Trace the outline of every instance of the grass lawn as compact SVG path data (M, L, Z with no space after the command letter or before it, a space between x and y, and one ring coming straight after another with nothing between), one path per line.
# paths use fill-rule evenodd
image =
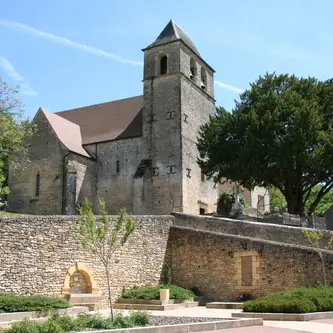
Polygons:
M2 215L6 216L13 215L22 215L24 214L20 214L6 211L0 211L0 217Z

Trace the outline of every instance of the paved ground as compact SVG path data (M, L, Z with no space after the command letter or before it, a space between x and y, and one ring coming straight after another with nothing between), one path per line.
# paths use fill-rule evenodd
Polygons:
M307 332L314 333L333 333L333 318L328 320L322 320L306 322L292 321L264 321L264 326L256 326L240 328L228 329L218 331L214 331L214 333L283 333L281 332L290 333L303 333ZM231 314L235 312L240 312L243 310L208 309L204 307L195 307L193 308L187 308L175 310L161 311L149 311L152 315L165 316L176 316L199 317L224 318L231 318ZM108 310L103 310L99 313L108 313ZM211 330L206 332L197 332L200 333L211 333ZM123 310L122 313L126 314L129 311Z

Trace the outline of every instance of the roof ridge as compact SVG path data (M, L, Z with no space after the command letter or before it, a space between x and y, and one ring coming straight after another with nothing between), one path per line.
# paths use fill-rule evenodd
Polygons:
M135 96L124 98L119 99L110 101L107 101L99 103L88 105L77 107L70 109L59 111L53 113L61 117L59 114L65 112L81 109L91 107L95 107L101 105L108 104L106 103L111 103L128 100L140 97L143 97L143 95L139 95ZM50 112L49 110L48 112Z

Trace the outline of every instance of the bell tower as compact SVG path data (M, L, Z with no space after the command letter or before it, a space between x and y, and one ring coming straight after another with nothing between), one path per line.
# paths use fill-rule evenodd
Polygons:
M145 181L147 211L156 214L166 214L175 211L198 214L204 210L208 212L216 210L217 191L211 181L204 180L196 160L198 156L196 141L200 125L208 120L210 115L214 114L215 108L213 78L214 71L203 59L190 37L178 26L171 20L166 26L154 42L144 49L144 72L143 76L144 96L143 119L143 142L145 154L145 159L151 162L150 175Z

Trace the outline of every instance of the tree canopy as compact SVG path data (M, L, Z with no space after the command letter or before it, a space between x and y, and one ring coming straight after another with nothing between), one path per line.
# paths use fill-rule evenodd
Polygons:
M312 198L308 211L310 214L314 212L320 201L333 187L333 80L320 81L313 77L305 78L299 78L294 75L268 73L258 78L250 87L241 94L232 112L228 112L222 107L218 108L215 116L210 117L209 121L200 128L197 147L200 153L199 164L208 177L212 177L216 181L227 178L251 189L255 186L265 186L272 185L281 191L286 200L289 213L304 215L305 203ZM311 198L312 189L320 183L321 187L317 194Z
M6 185L6 180L8 175L9 157L18 152L23 147L25 143L24 141L31 135L33 128L30 121L24 118L24 112L22 108L22 102L16 97L19 91L19 87L13 88L11 87L4 81L0 78L0 148L7 152L0 152L0 194L6 194L10 191Z

